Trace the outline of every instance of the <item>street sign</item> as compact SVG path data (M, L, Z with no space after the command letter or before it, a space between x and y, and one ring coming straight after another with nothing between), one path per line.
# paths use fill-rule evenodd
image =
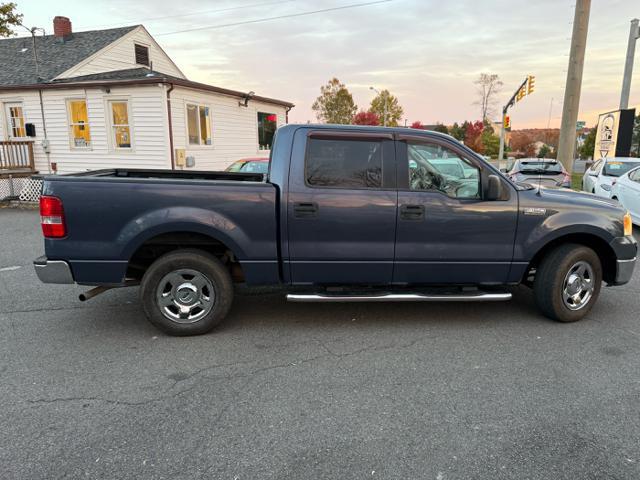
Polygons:
M584 121L577 121L576 124L576 130L581 130L585 128L586 126L586 122Z

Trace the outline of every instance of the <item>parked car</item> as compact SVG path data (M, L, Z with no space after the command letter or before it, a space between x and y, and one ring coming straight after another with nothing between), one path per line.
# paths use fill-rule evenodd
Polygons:
M611 193L611 198L620 202L629 212L632 218L633 223L640 226L640 166L622 175L613 181Z
M206 333L224 318L232 303L235 281L255 285L277 284L288 288L288 300L307 302L384 301L493 301L510 299L509 286L522 283L532 287L538 308L548 317L565 323L582 319L597 300L603 280L609 285L623 285L631 279L637 251L630 216L616 202L573 191L513 182L454 138L431 132L397 128L320 125L286 125L277 131L268 174L233 172L205 172L122 169L45 177L40 207L46 255L35 260L35 269L42 282L98 286L82 294L84 300L113 287L140 284L140 299L149 321L169 334L185 335ZM445 159L462 167L441 172L437 163Z
M264 174L268 173L269 162L269 158L246 158L235 161L225 171L232 172L262 173Z
M563 187L567 188L571 188L571 177L560 162L558 162L554 159L538 158L524 158L515 160L506 174L513 181L533 184L538 185Z
M640 165L640 159L636 158L617 157L613 158L598 159L585 173L582 182L582 190L606 198L610 198L611 192L611 186L614 180L634 168Z

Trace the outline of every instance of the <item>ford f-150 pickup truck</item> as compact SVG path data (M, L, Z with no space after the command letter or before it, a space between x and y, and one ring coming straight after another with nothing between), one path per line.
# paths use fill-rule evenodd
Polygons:
M619 286L631 280L637 250L630 217L616 202L577 192L510 181L477 154L447 135L414 129L323 125L286 125L277 131L267 174L120 169L45 177L40 207L46 254L33 262L41 282L74 283L96 287L80 296L85 299L112 287L138 284L144 310L150 322L171 335L203 334L223 320L232 303L235 283L286 286L290 301L486 301L510 299L509 285L525 284L532 287L538 308L548 317L563 322L577 321L587 314L598 297L602 283Z

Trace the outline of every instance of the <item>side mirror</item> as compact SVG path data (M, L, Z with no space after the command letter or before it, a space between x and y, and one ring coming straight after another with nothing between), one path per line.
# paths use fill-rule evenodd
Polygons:
M488 175L488 182L486 194L484 199L492 201L500 199L502 195L502 183L500 179L497 175Z

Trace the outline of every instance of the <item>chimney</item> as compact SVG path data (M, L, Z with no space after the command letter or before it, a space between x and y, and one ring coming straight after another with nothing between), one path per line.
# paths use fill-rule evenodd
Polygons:
M72 35L72 25L70 19L66 17L62 16L57 16L53 19L53 23L54 35L60 40L64 40Z

